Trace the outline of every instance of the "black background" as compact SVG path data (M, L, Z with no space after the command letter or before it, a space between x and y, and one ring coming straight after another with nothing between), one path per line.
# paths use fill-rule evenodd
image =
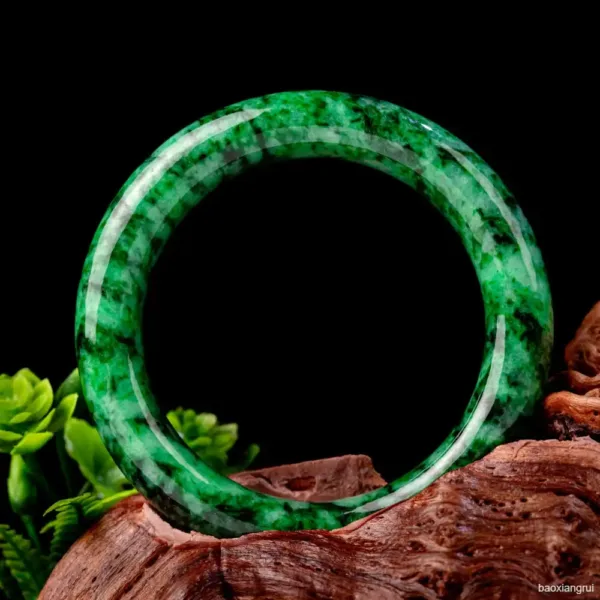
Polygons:
M150 286L145 332L149 371L161 404L213 411L240 424L243 442L257 441L263 449L258 465L275 464L352 452L368 453L387 478L399 475L429 453L462 414L477 375L482 350L482 310L477 281L457 236L426 201L386 176L352 165L318 160L258 169L217 190L184 222L159 262ZM276 59L259 45L222 48L213 53L170 53L142 47L131 54L105 40L84 47L82 39L65 43L52 37L31 55L14 56L7 65L4 122L3 195L0 214L2 334L0 370L11 373L26 365L56 384L74 368L73 327L76 289L89 243L110 201L133 170L163 141L197 118L233 102L266 93L298 89L332 89L364 94L400 104L437 122L474 148L499 174L518 199L537 236L547 267L554 299L556 337L553 370L562 368L562 349L598 296L598 225L591 215L597 204L596 60L587 50L552 39L512 55L469 44L449 44L430 59L399 44L388 64L366 51L289 57L285 44Z

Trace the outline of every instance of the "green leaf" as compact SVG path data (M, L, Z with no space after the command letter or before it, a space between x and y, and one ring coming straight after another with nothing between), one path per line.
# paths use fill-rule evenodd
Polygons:
M89 528L91 524L102 516L114 505L125 498L137 493L137 490L128 490L99 500L94 494L87 494L59 501L46 510L44 516L55 513L55 518L44 525L40 531L41 535L52 531L52 538L50 544L50 558L53 565L57 563L68 550L73 543Z
M33 394L33 388L25 376L18 374L11 378L3 377L0 381L0 423L8 423L13 417L26 408Z
M22 438L21 434L10 431L0 429L0 452L6 453L10 452L16 443Z
M53 436L52 432L33 433L29 432L24 435L22 440L12 449L11 453L12 455L21 454L27 454L35 452L42 448Z
M4 595L3 597L9 600L23 600L23 596L20 591L17 582L13 577L5 561L0 559L0 590Z
M88 492L75 497L60 500L51 505L44 513L43 516L47 516L52 512L58 511L64 507L73 504L81 505L83 511L86 507L90 506L97 501L97 497L93 494ZM41 531L41 533L45 533L50 528L48 523Z
M209 432L212 428L216 426L218 421L216 415L209 413L201 413L196 416L195 421L200 433L204 433Z
M238 429L237 424L224 424L226 425L221 425L214 428L211 433L213 436L213 445L218 448L226 452L234 446L238 438Z
M89 519L97 519L105 513L116 504L122 500L139 493L135 488L130 490L126 490L103 499L100 499L84 509L85 516Z
M188 409L183 412L183 429L184 437L192 439L198 436L199 432L198 428L196 424L196 413L192 409Z
M226 452L222 451L211 451L204 453L200 452L199 455L202 460L213 469L218 472L222 473L226 470L227 466L227 456Z
M215 434L219 434L226 433L235 436L237 439L238 433L238 424L234 423L225 424L219 425L213 429L211 433Z
M19 515L31 514L37 505L38 498L37 487L35 483L35 477L28 467L22 455L15 455L11 457L9 473L7 484L9 501L14 512Z
M78 395L74 393L63 397L57 406L54 416L49 426L47 427L48 431L55 433L64 427L66 423L72 416L77 405Z
M167 417L175 429L187 439L193 439L200 436L205 435L216 425L218 421L216 415L209 413L204 413L196 414L194 410L190 409L184 409L180 407L175 410L169 411Z
M167 418L173 426L178 433L182 433L182 424L176 411L169 411L167 414Z
M24 368L19 370L16 374L24 377L28 380L32 387L34 387L40 382L40 378L34 374L29 368Z
M22 438L22 434L17 433L10 431L0 429L0 441L5 442L16 442Z
M21 406L29 402L33 395L34 388L26 376L21 373L16 373L12 379L12 395L15 401Z
M53 565L57 563L86 529L87 525L81 512L76 504L68 504L58 509L55 519L45 525L40 532L42 534L52 531L52 538L50 542L50 560Z
M19 413L9 420L8 424L11 425L17 425L25 422L32 419L32 413L27 411L24 411Z
M78 396L82 396L82 391L78 368L77 370L76 368L63 382L59 387L55 395L56 402L58 402L65 397L73 394L77 394Z
M213 441L211 437L206 436L202 436L188 442L189 447L195 450L200 450L207 447L211 445Z
M258 445L250 445L242 462L234 467L228 467L228 452L234 447L238 440L238 427L236 423L230 423L219 425L217 417L211 413L203 413L197 414L191 409L184 409L180 407L166 414L174 428L184 440L189 447L193 450L211 467L221 473L230 473L242 470L245 465L249 465L258 455L259 449Z
M3 402L9 399L12 399L13 395L13 386L11 377L4 374L0 377L0 401Z
M219 434L213 438L213 446L220 449L225 452L229 451L233 447L237 441L235 437L234 437L229 434Z
M237 466L238 472L245 470L255 461L260 452L260 446L254 443L249 445L242 460Z
M193 423L195 420L196 414L194 410L192 409L186 409L184 410L183 411L183 419L184 425Z
M21 370L12 377L12 390L10 398L4 398L0 407L0 419L4 422L14 426L36 422L43 418L51 407L53 398L52 387L47 379L41 381L28 370Z
M40 534L52 533L52 538L50 544L50 559L52 568L58 562L71 546L87 529L92 521L85 517L85 508L96 501L96 497L92 493L73 498L63 500L51 506L43 515L47 515L52 512L56 513L55 518L49 522L40 530Z
M84 420L76 418L72 418L67 421L64 431L66 449L68 453L78 464L83 475L94 487L100 496L107 497L122 491L129 483L117 466L105 447L97 430Z
M38 432L42 432L46 431L54 416L56 409L52 408L45 417L34 426L28 430L33 433Z
M92 417L85 402L78 369L74 369L59 387L55 394L55 404L59 403L64 397L74 394L77 394L78 400L75 410L74 415L80 418L86 419L89 423L93 421Z
M32 421L37 421L43 418L52 406L53 400L53 391L50 383L48 379L44 379L35 386L34 390L34 398L27 408L28 411L33 413Z
M25 600L36 600L45 583L48 573L48 567L38 551L32 545L30 541L17 533L6 525L0 525L0 553L7 568L15 580Z

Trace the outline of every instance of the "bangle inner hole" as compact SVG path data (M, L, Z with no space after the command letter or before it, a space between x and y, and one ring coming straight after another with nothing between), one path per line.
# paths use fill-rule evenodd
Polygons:
M239 451L254 441L262 447L255 468L348 454L368 454L381 474L391 481L415 466L437 448L463 414L479 374L484 342L484 309L475 272L457 234L427 200L401 182L370 168L331 159L310 159L257 167L223 184L200 203L182 223L168 243L151 276L144 317L144 342L148 372L154 392L164 411L181 406L201 412L214 412L222 422L238 422L240 434Z

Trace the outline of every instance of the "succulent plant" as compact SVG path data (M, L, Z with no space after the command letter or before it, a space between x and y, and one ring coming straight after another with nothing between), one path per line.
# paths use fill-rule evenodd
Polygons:
M219 424L217 417L211 413L197 413L191 409L178 408L167 413L168 419L180 436L193 451L205 462L214 469L224 474L230 474L247 468L254 460L259 452L259 445L251 444L246 451L242 462L236 465L228 465L228 453L238 440L238 428L237 423Z
M35 452L45 445L58 430L62 429L75 410L78 394L74 393L55 398L52 387L47 378L42 380L30 370L25 368L11 376L4 374L0 375L0 452L15 455L29 454Z
M50 571L75 540L110 507L118 501L137 492L119 469L103 443L84 402L77 402L78 397L83 397L78 369L73 370L55 392L47 379L42 380L29 369L22 369L13 375L0 375L0 453L10 454L7 488L7 495L12 513L11 524L0 524L0 599L34 600L39 594ZM249 446L242 461L234 466L228 464L228 454L238 440L238 428L236 423L220 424L214 414L178 409L167 414L169 421L188 445L212 468L225 475L245 469L259 453L256 443ZM56 488L62 484L62 492L72 496L60 501ZM48 476L47 467L53 460L55 467L51 470L52 480ZM53 438L53 443L46 445Z

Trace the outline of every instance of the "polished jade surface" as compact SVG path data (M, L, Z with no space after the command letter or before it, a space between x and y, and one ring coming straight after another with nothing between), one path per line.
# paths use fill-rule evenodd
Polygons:
M84 394L105 444L124 473L168 521L179 527L227 537L260 530L333 529L414 495L447 471L473 461L513 435L521 417L533 411L546 376L553 331L550 293L542 259L530 227L516 202L494 171L468 146L430 120L388 102L339 92L310 91L278 93L241 102L198 120L165 142L126 182L104 216L86 259L77 301L76 342ZM260 162L309 157L332 157L371 166L414 188L439 209L460 236L479 279L485 310L486 341L480 375L461 423L450 424L447 438L428 459L384 488L357 497L317 504L286 500L256 493L212 471L185 445L160 410L150 388L144 361L142 318L149 274L164 246L186 214L222 182ZM440 307L446 294L461 294L461 289L440 290ZM369 404L377 404L378 398L366 398ZM398 257L399 268L408 257ZM408 224L398 223L399 232Z

